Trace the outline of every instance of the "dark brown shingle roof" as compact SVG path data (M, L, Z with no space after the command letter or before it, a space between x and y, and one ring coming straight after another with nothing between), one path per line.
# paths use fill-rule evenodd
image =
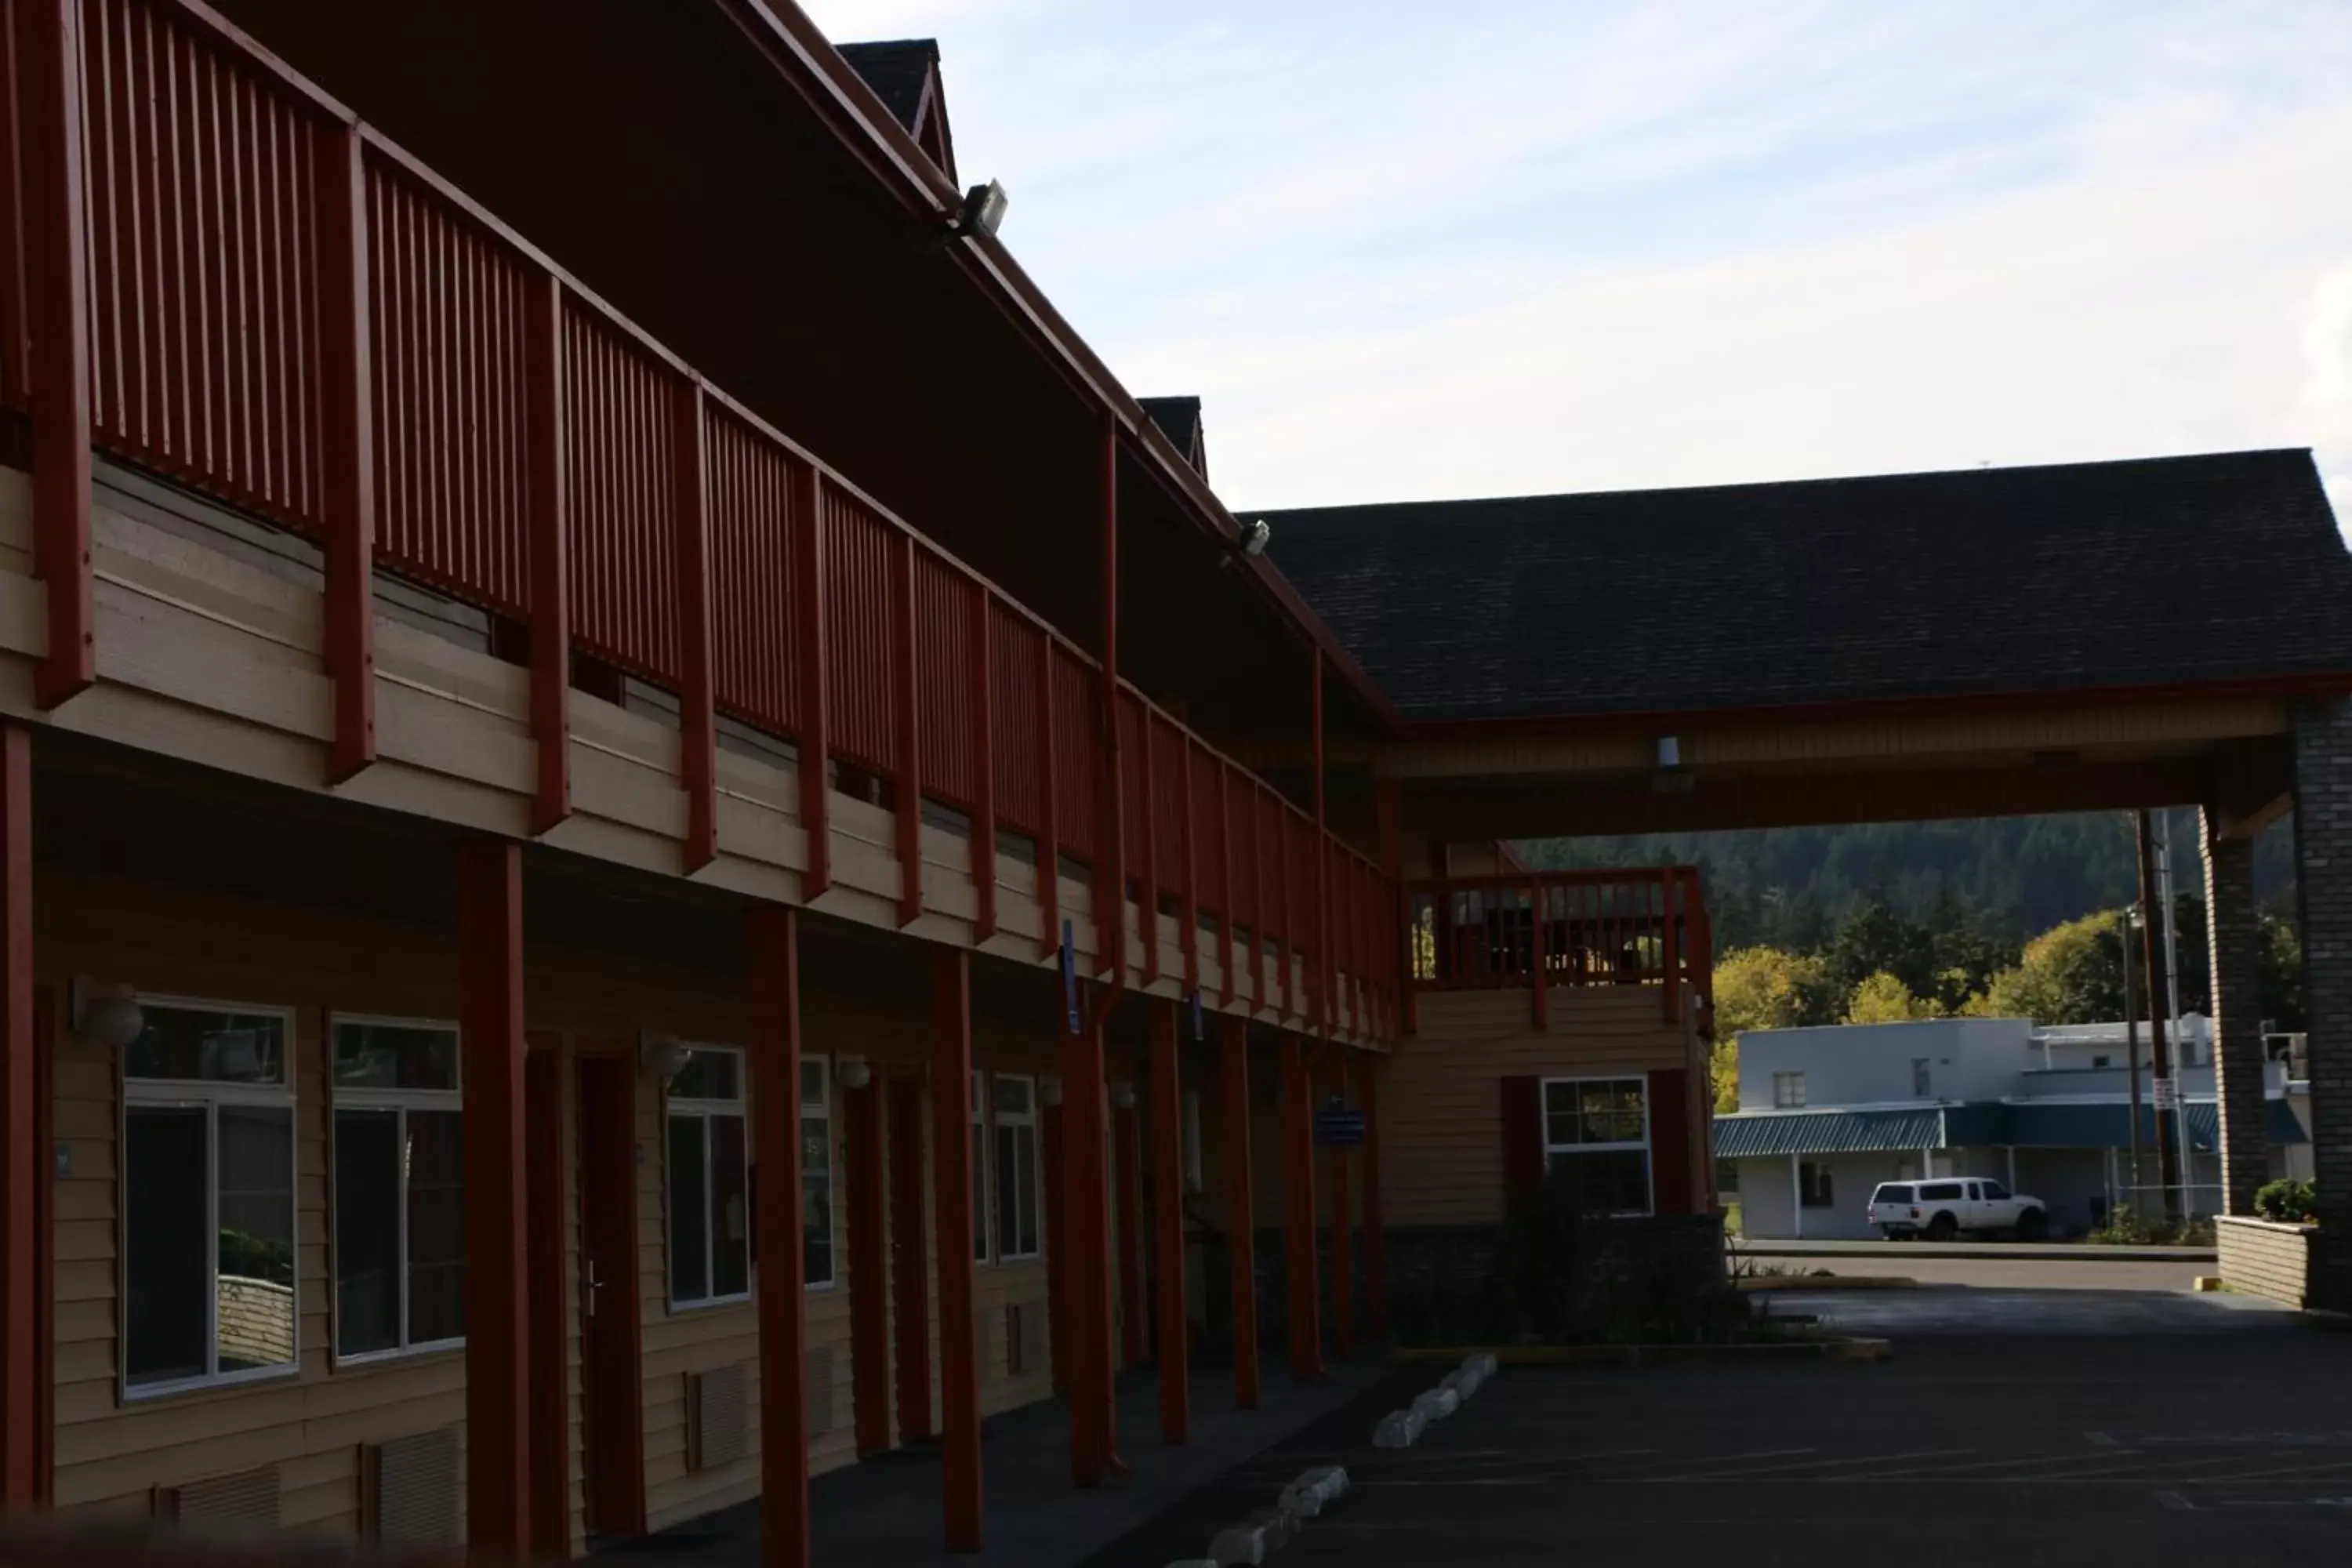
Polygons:
M1207 475L1202 400L1196 396L1145 397L1137 400L1152 421L1203 478Z
M1433 721L1583 714L1661 713L1919 698L2352 675L2352 567L2308 451L2275 450L2113 462L1675 489L1329 508L1264 514L1274 527L1269 553L1408 720Z
M841 44L838 51L881 100L905 130L913 134L926 81L940 61L939 47L932 38Z

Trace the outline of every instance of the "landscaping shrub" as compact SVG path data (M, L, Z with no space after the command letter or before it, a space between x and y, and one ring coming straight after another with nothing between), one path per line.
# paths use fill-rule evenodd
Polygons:
M2315 1216L2315 1192L2313 1181L2299 1179L2283 1179L2267 1184L2258 1190L2255 1199L2256 1213L2263 1218L2279 1223L2311 1224Z

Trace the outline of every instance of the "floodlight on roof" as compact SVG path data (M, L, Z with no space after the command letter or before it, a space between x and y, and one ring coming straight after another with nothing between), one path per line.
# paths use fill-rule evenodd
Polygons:
M1253 520L1242 526L1238 545L1243 554L1254 558L1263 555L1270 541L1272 530L1269 524L1264 518Z
M995 237L1001 226L1010 199L1000 183L992 180L972 186L967 193L956 225L955 233L960 238L979 236Z

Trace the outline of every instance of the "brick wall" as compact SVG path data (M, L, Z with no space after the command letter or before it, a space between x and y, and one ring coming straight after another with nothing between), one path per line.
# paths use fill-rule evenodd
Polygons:
M2251 1215L2255 1193L2267 1179L2269 1158L2263 1078L2263 1056L2259 984L2260 927L2253 889L2253 847L2250 838L2217 839L2210 813L2206 813L2201 835L2209 898L2209 943L2220 1122L2223 1213Z
M2224 1216L2217 1221L2219 1265L2222 1279L2233 1288L2301 1308L2309 1300L2309 1258L2318 1235L2315 1227L2280 1224L2237 1216Z
M2304 983L2309 1044L2313 1154L2322 1236L2313 1243L2311 1297L2313 1303L2335 1309L2352 1307L2352 702L2341 698L2299 703L2294 722L2294 824L2298 912L2304 947Z

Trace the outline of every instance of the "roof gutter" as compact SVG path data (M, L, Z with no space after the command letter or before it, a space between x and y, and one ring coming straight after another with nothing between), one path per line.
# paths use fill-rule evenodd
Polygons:
M952 223L963 197L810 18L789 0L710 0L742 31L884 191L919 221L943 226ZM1048 360L1073 389L1115 422L1161 489L1213 542L1238 553L1240 523L994 237L976 236L952 248L957 264ZM1244 561L1258 589L1291 629L1340 672L1363 709L1392 733L1405 726L1402 714L1273 563L1262 556Z

